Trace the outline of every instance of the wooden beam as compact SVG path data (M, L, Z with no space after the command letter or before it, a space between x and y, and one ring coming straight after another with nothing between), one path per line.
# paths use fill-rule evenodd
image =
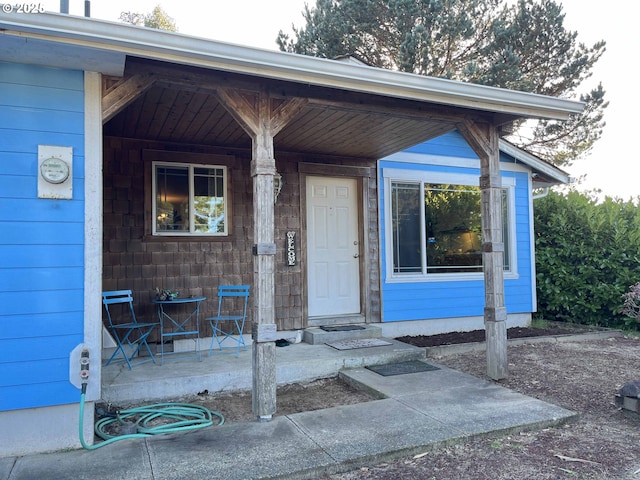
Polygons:
M496 381L508 377L507 342L506 322L507 316L504 300L504 250L502 226L502 189L499 160L499 145L498 126L491 124L479 124L469 120L458 123L458 129L480 159L481 169L480 183L482 212L483 260L485 295L484 321L487 344L487 375Z
M245 92L235 89L223 87L218 87L215 92L223 105L249 135L253 137L257 135L263 127L267 127L273 136L277 135L292 119L301 112L308 102L306 98L274 98L267 92L258 93L254 92Z
M495 153L492 148L489 138L488 126L484 125L480 125L472 120L468 119L465 119L457 124L457 128L474 151L480 157L481 163L484 158L486 162Z
M155 80L154 76L149 74L137 74L123 79L107 89L103 89L102 108L102 120L103 124L108 121L146 91L154 84Z
M270 122L273 135L277 135L291 120L301 112L308 103L308 99L304 98L291 98L282 100L279 105L271 110L270 114L271 118Z
M127 62L127 71L137 74L153 74L158 81L165 85L187 90L212 93L225 89L247 93L252 92L256 94L260 91L262 85L267 85L272 99L303 99L311 105L317 105L327 108L340 109L353 112L387 114L398 118L433 120L449 123L453 127L464 114L473 119L473 110L436 104L427 102L419 103L413 101L349 91L337 91L331 88L306 85L278 80L261 79L257 81L255 77L233 73L215 71L193 67L182 67L178 69L172 66L157 62L148 63L140 60ZM505 115L498 123L502 123L514 120L514 116Z
M229 113L240 125L249 136L253 137L257 135L260 129L257 101L257 98L251 98L246 94L236 89L219 87L215 92L221 103Z

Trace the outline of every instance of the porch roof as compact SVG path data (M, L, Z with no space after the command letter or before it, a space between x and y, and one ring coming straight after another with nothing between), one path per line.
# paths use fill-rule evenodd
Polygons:
M147 75L148 85L114 113L112 122L105 124L105 134L131 136L131 126L135 124L135 137L153 140L211 144L242 148L250 147L250 139L220 103L216 94L216 85L225 84L255 92L265 87L283 98L305 98L307 102L296 117L274 139L276 150L333 155L380 158L451 130L464 118L474 118L497 125L506 124L522 118L566 119L583 110L583 104L575 101L376 68L364 65L254 48L119 23L52 13L36 15L13 15L0 13L0 60L100 72L105 75L125 78L137 74ZM203 118L199 129L193 129L193 118ZM147 117L150 122L132 121Z

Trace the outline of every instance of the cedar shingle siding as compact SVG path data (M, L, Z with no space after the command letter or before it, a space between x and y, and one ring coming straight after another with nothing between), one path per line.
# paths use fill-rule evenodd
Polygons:
M133 289L137 314L142 319L153 319L156 311L150 302L156 287L179 291L181 296L204 295L208 300L203 304L202 319L212 313L217 306L216 291L219 284L253 284L253 229L252 180L250 174L250 152L224 151L202 147L167 145L108 137L104 142L104 253L103 290ZM229 197L230 235L225 237L151 237L151 162L145 155L145 150L176 151L176 158L189 162L188 153L218 156L225 155L229 174ZM297 161L309 162L307 158L277 154L276 166L284 181L275 209L276 274L275 283L275 313L279 331L307 327L305 286L303 213L300 185L303 177ZM369 322L380 320L380 306L376 186L375 161L323 159L318 160L318 166L332 164L328 171L339 175L339 165L357 166L368 175L360 177L365 193L368 211L365 217L368 223L362 234L367 236L368 254L368 272L362 272L363 306ZM296 232L297 265L286 266L286 234L289 230ZM210 336L209 326L203 324L202 336ZM192 163L203 163L201 157Z

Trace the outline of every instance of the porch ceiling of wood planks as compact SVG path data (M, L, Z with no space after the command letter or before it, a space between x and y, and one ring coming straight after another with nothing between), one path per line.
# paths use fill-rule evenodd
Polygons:
M217 146L232 148L251 148L250 138L224 107L215 92L221 88L238 89L249 102L257 101L257 92L268 90L271 96L273 110L283 99L304 98L306 102L293 119L274 138L275 151L375 159L381 158L452 130L462 117L495 123L509 122L511 118L481 117L479 112L440 105L301 84L265 78L129 58L124 78L105 77L103 92L104 135L155 141Z

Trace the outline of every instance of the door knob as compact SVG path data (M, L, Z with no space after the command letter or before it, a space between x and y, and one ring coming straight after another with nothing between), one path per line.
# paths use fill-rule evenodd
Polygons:
M359 254L357 253L353 255L353 258L358 258L359 256Z

